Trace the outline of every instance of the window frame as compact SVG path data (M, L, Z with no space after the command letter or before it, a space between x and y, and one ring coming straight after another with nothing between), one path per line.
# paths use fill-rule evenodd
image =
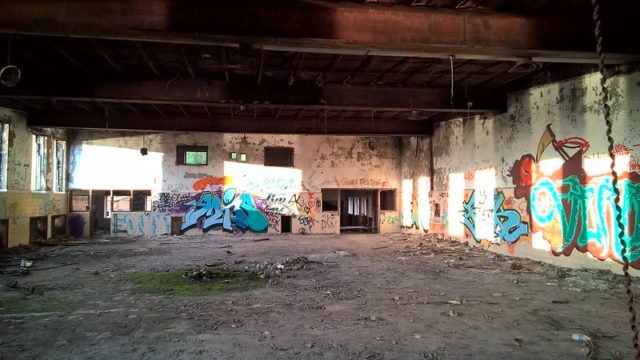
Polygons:
M0 191L8 191L8 171L9 151L10 153L9 144L9 133L11 128L11 124L7 122L0 122L0 187Z
M53 144L53 151L54 155L53 164L53 191L57 193L64 193L66 190L66 161L67 145L65 140L54 139ZM62 153L60 159L58 156L58 144L62 144L61 149ZM59 170L59 165L58 161L61 161L61 165Z
M34 192L46 192L48 182L47 175L47 171L50 165L49 156L49 136L38 134L32 134L32 146L33 144L32 153L32 172L31 181L32 179L31 190ZM38 143L41 138L42 140L42 144ZM42 149L42 154L38 151Z
M295 152L293 147L264 147L264 166L289 167L294 167ZM268 155L267 155L269 151L289 151L290 153L289 157L290 163L284 164L277 161L272 161L275 159L268 159Z
M208 146L204 145L176 145L176 165L193 166L207 166L209 158L208 150ZM204 164L187 164L186 159L186 154L189 152L202 152L206 154L206 159Z
M385 190L380 190L380 199L379 203L380 211L398 211L397 189L383 189ZM392 194L393 204L392 208L384 207L383 208L383 193L388 193ZM385 205L387 201L384 201Z

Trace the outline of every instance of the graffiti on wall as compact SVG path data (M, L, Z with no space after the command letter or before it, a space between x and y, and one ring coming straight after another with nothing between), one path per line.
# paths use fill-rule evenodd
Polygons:
M226 231L231 232L237 230L243 232L249 230L257 233L266 232L270 223L267 218L256 206L258 199L254 199L250 194L239 192L233 187L222 192L204 192L197 201L191 202L192 207L185 215L180 230L184 232L190 229L198 227L204 232L217 228L221 228Z
M390 187L390 183L387 179L365 177L359 178L345 178L347 177L339 178L335 177L333 185L337 187L365 188L386 188Z
M617 237L616 213L611 175L606 171L596 174L585 168L583 157L589 148L589 143L584 139L575 137L557 140L550 126L548 126L539 143L536 156L529 154L524 155L514 163L511 174L515 187L514 192L516 197L524 199L528 202L532 231L541 233L543 240L548 243L550 251L557 256L571 254L574 249L587 253L601 260L611 259L622 263L622 256L620 243ZM624 228L624 237L628 245L627 257L633 267L640 268L640 182L640 173L624 170L619 175L619 187L621 194L622 220ZM550 145L554 148L562 160L562 167L551 173L542 172L540 162L541 156ZM624 159L618 154L618 162ZM576 151L571 156L568 151Z
M112 231L113 235L124 234L131 236L154 236L170 234L171 232L171 217L159 213L149 212L114 212L111 221Z
M314 192L308 192L304 194L300 194L294 197L295 203L297 207L297 213L296 218L299 224L298 231L308 232L312 232L316 224L322 209L320 193Z
M198 200L201 194L199 193L172 193L164 192L156 195L156 197L152 203L152 211L167 214L182 214L188 211L191 207L190 203Z
M232 177L228 176L217 177L213 177L205 177L201 179L194 182L192 186L193 190L198 191L205 191L203 190L215 191L221 189L225 185L231 184L233 181Z
M489 240L495 243L499 243L503 241L509 244L514 243L524 236L529 235L529 226L527 222L523 221L521 215L517 210L505 208L505 202L506 198L504 192L498 190L489 192L472 190L463 203L463 223L467 231L476 242L483 240Z
M447 208L448 196L448 192L438 191L432 193L430 197L430 208L431 214L429 228L430 232L435 233L445 233L448 225L448 212Z
M337 212L322 212L320 219L320 224L322 232L329 233L339 233L340 231L338 224L339 217Z

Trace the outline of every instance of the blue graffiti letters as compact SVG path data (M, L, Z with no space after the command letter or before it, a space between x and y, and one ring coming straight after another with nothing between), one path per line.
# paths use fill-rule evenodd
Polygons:
M527 222L521 221L521 215L516 210L510 209L505 209L503 205L505 197L502 191L494 191L493 208L486 208L483 200L476 200L476 191L473 190L468 200L463 202L463 223L476 242L481 241L483 236L478 232L478 226L480 221L488 221L493 229L494 239L487 239L498 243L504 241L510 244L514 243L522 237L529 234L529 227Z
M230 188L223 193L217 192L204 192L198 200L190 203L191 209L186 213L180 229L182 233L190 229L200 226L203 232L220 227L226 231L232 232L234 228L241 231L245 231L249 230L258 233L267 231L269 224L268 220L265 215L256 208L254 200L248 193L238 193L236 189Z

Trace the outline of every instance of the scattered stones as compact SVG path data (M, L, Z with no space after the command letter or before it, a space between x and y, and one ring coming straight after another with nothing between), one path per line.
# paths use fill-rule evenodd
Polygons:
M337 250L334 252L340 256L346 257L350 257L355 256L355 254L345 251L341 250Z
M523 268L523 266L521 262L517 261L510 263L510 270L515 270L513 271L522 270Z
M261 278L267 278L280 276L287 272L303 270L307 268L308 264L316 262L310 260L305 256L301 256L297 257L291 257L286 259L282 262L278 262L258 264L255 267L258 274Z

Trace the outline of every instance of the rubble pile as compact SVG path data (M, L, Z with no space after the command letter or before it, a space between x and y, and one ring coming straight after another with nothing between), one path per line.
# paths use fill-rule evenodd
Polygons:
M308 265L315 262L310 260L305 256L300 256L296 257L291 257L287 258L282 262L267 262L260 264L256 264L256 270L261 279L268 278L280 276L284 273L294 271L306 270Z

